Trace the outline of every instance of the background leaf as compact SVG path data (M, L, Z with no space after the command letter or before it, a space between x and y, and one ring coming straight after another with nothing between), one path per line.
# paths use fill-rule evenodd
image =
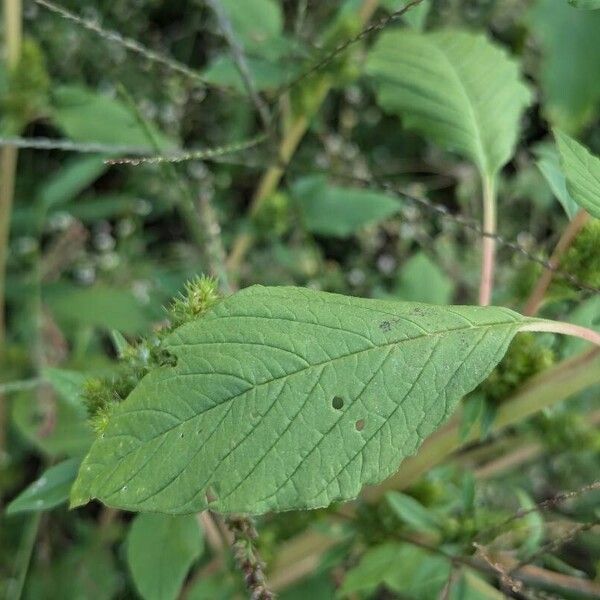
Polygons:
M35 481L22 492L7 506L7 514L13 514L21 512L40 511L48 510L64 502L68 499L70 489L75 480L80 463L80 459L69 459L47 469L40 478Z
M530 28L541 47L541 62L538 76L541 88L544 113L553 125L560 127L570 133L576 133L593 120L597 114L600 101L600 37L597 33L600 29L600 13L574 10L567 3L554 0L536 0L527 18Z
M365 189L340 187L328 184L325 177L318 175L303 178L296 182L292 188L292 194L299 206L306 228L313 233L327 236L340 237L346 237L355 233L365 225L382 221L397 212L401 205L397 199L380 192L376 192Z
M370 52L367 64L367 73L373 77L378 101L386 111L400 115L407 127L414 128L448 149L455 151L474 162L482 174L493 177L512 156L518 133L520 117L532 98L529 90L521 80L518 66L514 60L508 57L504 49L490 42L484 35L455 31L442 31L424 34L412 31L398 30L382 34Z
M339 592L339 596L343 598L348 597L358 592L371 592L383 584L389 589L416 600L429 600L437 597L447 580L450 570L450 564L446 559L429 553L422 549L408 544L392 543L387 543L369 550L362 558L359 564L347 573Z
M145 128L131 110L118 100L80 86L69 85L57 88L53 93L54 105L53 118L66 135L76 141L112 144L125 144L147 148L152 146ZM174 147L174 143L149 124L148 127L152 130L153 136L162 150Z
M600 218L600 158L593 155L582 145L561 131L556 130L555 135L561 159L561 163L566 177L568 190L575 201L583 208L596 218Z
M195 515L175 516L156 514L140 514L133 521L127 540L127 560L133 579L140 594L146 600L175 600L179 595L180 589L190 567L201 554L203 546L198 522Z
M417 301L435 304L448 304L451 300L454 288L453 281L432 261L423 252L419 252L409 259L403 267L394 294L397 298L406 301Z
M259 513L274 510L318 507L357 496L363 484L376 483L393 473L402 458L415 452L422 441L452 413L459 399L491 372L525 319L505 308L443 307L352 298L297 288L253 286L223 301L205 316L180 328L168 337L165 347L179 359L176 367L157 368L144 378L123 404L117 405L105 434L97 440L82 467L72 493L72 505L81 505L95 497L110 505L128 509L186 513L209 507L217 511Z
M559 154L555 147L546 144L537 146L535 153L538 158L536 162L538 168L544 177L553 193L562 206L570 220L579 212L579 207L568 191L567 187L566 178L561 169Z

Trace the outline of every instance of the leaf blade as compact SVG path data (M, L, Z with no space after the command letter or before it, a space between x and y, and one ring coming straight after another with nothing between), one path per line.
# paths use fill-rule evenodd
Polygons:
M516 62L509 58L504 50L489 41L485 36L452 30L424 33L403 30L381 34L367 61L367 73L373 76L377 84L378 101L386 111L397 113L402 116L407 127L414 128L449 149L475 162L482 174L493 177L511 157L516 141L520 116L531 100L530 91L521 80Z
M504 308L447 307L357 299L296 288L263 288L255 285L221 302L203 318L179 328L169 337L167 348L178 357L178 366L161 368L149 374L116 411L103 437L96 441L81 470L71 496L73 507L83 504L95 496L107 504L131 509L178 513L194 512L207 507L218 511L259 513L297 508L312 508L355 497L364 484L380 482L397 468L400 459L415 452L422 440L447 418L463 395L475 387L494 367L526 319Z

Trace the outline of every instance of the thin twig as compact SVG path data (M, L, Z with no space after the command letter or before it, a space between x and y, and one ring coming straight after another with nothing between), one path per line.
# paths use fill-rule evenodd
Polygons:
M209 86L216 87L216 85L202 77L200 74L172 58L159 53L148 48L135 40L123 36L117 32L103 28L97 22L83 18L60 5L49 0L34 0L38 5L83 28L94 33L109 42L116 43L125 48L141 56L149 61L163 66L186 77L205 88Z
M531 316L537 314L545 296L547 290L552 280L555 270L558 266L562 257L569 248L579 233L589 220L590 216L586 211L582 209L577 214L564 231L557 244L555 249L548 262L552 268L545 268L525 305L523 312L524 315Z
M277 98L313 75L325 68L330 64L339 56L344 53L351 47L373 34L381 31L393 23L397 21L410 10L423 2L423 0L413 0L397 11L395 11L363 29L355 36L346 40L339 44L333 49L327 52L307 69L281 86L276 93ZM363 4L360 8L358 12L359 19L364 23L368 21L373 13L377 9L378 2L373 0L364 0Z
M178 163L191 161L210 160L224 155L237 153L257 146L263 142L268 138L268 134L262 133L249 139L231 143L216 147L197 150L185 151L177 152L173 154L158 154L154 156L146 157L107 159L105 162L110 165L120 165L125 164L136 166L144 164Z
M239 73L245 88L261 119L263 126L267 131L271 129L272 122L268 107L256 89L242 46L236 37L230 20L223 7L220 0L205 0L214 13L222 33L229 46L233 61Z

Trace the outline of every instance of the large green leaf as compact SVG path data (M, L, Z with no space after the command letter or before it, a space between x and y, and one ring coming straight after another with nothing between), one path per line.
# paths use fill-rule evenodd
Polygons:
M181 586L193 562L200 556L202 549L202 539L195 515L181 515L177 516L154 514L141 514L136 517L130 529L127 541L127 560L133 579L140 594L146 600L175 600L179 595Z
M600 158L593 155L582 145L561 131L556 130L555 135L561 159L561 163L565 174L569 193L578 204L596 218L600 218Z
M600 34L600 12L573 10L567 3L554 0L536 0L528 16L529 27L540 46L540 62L539 77L542 90L542 103L545 114L553 125L560 127L570 133L576 133L595 118L600 104Z
M367 71L374 79L378 100L385 110L402 116L406 126L416 129L442 145L473 161L482 173L493 177L511 157L517 139L520 116L532 97L529 90L521 80L517 63L509 57L504 49L492 43L483 35L450 30L431 33L400 30L385 33L379 38L368 58Z
M459 400L489 374L505 352L510 341L528 319L504 308L450 307L360 299L296 288L253 286L225 300L200 319L180 327L166 339L166 348L178 358L177 366L165 366L150 372L124 402L115 408L108 427L87 456L72 491L72 505L79 506L96 497L109 505L132 509L184 514L208 508L225 512L262 513L266 511L318 507L355 497L364 484L377 483L394 472L403 458L414 453L423 440L451 415Z

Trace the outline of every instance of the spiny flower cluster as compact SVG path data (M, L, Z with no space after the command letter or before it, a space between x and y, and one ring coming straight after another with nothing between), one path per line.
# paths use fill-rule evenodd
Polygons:
M135 343L130 343L118 332L113 332L113 340L121 363L117 372L110 377L89 379L82 394L88 413L90 425L97 435L101 435L107 427L113 408L125 399L147 373L157 367L176 364L176 358L162 346L163 341L169 333L179 326L199 318L219 301L216 279L202 276L196 278L185 285L185 291L177 297L167 309L168 325Z

